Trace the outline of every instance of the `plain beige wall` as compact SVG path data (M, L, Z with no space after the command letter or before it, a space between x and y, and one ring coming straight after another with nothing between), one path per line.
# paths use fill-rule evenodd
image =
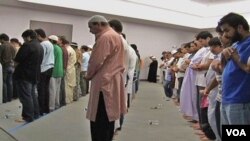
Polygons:
M87 23L89 17L88 17L51 12L20 8L14 7L9 7L0 5L0 18L1 20L0 33L6 33L12 38L14 37L22 40L21 36L22 32L30 27L30 20L49 22L56 23L68 24L73 25L72 41L76 42L80 45L86 44L86 45L94 43L94 37L89 31ZM131 43L135 43L137 45L141 55L141 58L144 60L145 64L141 72L140 79L147 79L148 67L149 63L148 56L152 55L156 56L159 63L160 63L161 52L164 50L171 50L173 46L178 46L185 42L191 41L196 33L196 32L185 31L181 30L163 27L127 22L123 22L124 28L124 32L127 36L127 40Z

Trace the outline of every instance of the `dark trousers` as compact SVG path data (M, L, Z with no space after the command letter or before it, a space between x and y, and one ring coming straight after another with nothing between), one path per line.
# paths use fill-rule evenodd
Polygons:
M22 104L22 116L25 121L30 122L39 117L39 110L38 97L37 93L36 84L23 80L16 80L16 83L17 93L19 97L20 101Z
M204 90L204 87L197 86L197 108L199 119L199 123L201 128L204 133L208 138L213 140L214 139L216 138L214 132L212 130L210 125L208 121L208 112L207 114L208 109L207 107L203 108L201 108L201 100L203 96L202 95L201 93L200 95L200 90Z
M124 122L124 116L122 113L119 120L120 128L119 126L120 131L122 127ZM130 106L130 95L128 92L127 97L127 108L131 107Z
M178 102L180 102L180 93L183 81L183 78L185 77L182 77L178 78L178 84L177 97Z
M92 121L90 122L91 132L92 141L112 141L113 136L114 132L114 121L110 122L109 121L106 111L105 105L102 92L100 93L98 106L96 118L95 122Z
M201 124L200 122L202 130L206 136L207 137L212 140L216 139L215 135L208 121L208 109L206 106L205 108L201 108Z
M14 69L14 68L10 66L10 67L3 68L3 103L10 102L12 100L13 94L13 84L12 80Z
M62 77L61 81L60 92L60 106L65 106L66 105L66 101L65 97L66 99L65 86L65 77L66 76Z
M205 88L198 86L196 86L197 90L197 97L196 106L199 120L200 125L200 127L202 122L201 113L201 101L202 95L200 94L200 90L203 90Z
M43 115L43 113L48 113L50 112L49 107L49 84L52 73L53 68L52 68L40 74L40 80L38 84L38 96L40 111L40 115Z
M17 91L17 87L16 89L17 85L16 87L16 81L13 77L12 81L13 83L13 97L14 99L18 98Z
M221 136L221 126L220 113L220 106L221 104L218 100L216 103L215 112L216 122L217 130L219 134L220 138Z

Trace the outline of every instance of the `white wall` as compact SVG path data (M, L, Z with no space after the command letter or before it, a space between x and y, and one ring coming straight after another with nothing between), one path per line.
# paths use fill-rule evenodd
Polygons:
M73 34L72 41L76 41L79 45L86 44L94 44L94 36L91 34L89 32L87 21L89 17L70 15L59 13L50 12L42 11L38 11L13 7L0 6L0 18L1 20L0 33L4 33L8 34L11 38L15 37L21 40L21 35L23 31L29 28L30 19L31 20L50 22L68 24L73 24ZM129 23L124 22L124 32L127 36L128 41L137 45L141 55L141 58L145 60L145 64L141 73L141 79L147 79L148 65L149 63L147 58L150 54L156 56L160 63L161 52L164 50L171 50L171 47L175 45L179 46L182 43L190 41L194 38L195 32L184 31L170 28L153 26L134 23Z

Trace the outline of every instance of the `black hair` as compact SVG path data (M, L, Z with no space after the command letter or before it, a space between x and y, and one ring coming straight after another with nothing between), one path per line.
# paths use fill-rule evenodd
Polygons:
M125 40L126 38L126 34L122 33L120 34L122 35Z
M75 42L71 42L70 46L74 48L78 48L78 44Z
M81 48L82 49L85 51L88 51L89 47L85 45L82 45Z
M177 51L177 53L182 53L182 52L181 48L178 48Z
M189 43L185 43L183 47L184 48L190 48L190 46L192 42L187 42Z
M7 41L9 41L9 36L7 34L3 33L1 34L0 35L0 40Z
M30 29L25 30L22 34L22 37L25 38L30 37L32 39L37 39L37 35L35 31Z
M215 29L216 32L220 34L224 33L223 32L221 29L219 23Z
M217 46L222 46L221 43L221 42L218 37L215 37L211 39L210 40L208 43L208 44L210 47Z
M38 35L42 37L42 38L46 38L46 34L44 30L40 28L41 29L35 29L35 31L37 34Z
M139 61L141 59L140 56L139 52L137 48L137 45L135 44L130 44L130 46L135 50L137 57L138 55Z
M232 12L228 14L221 18L218 24L220 26L224 25L222 24L227 24L235 28L237 28L238 25L242 25L243 26L243 30L244 29L247 31L249 31L249 26L247 20L241 15L240 15Z
M59 38L62 42L63 45L68 44L69 44L69 42L66 38L65 36L59 36Z
M19 44L21 46L22 45L17 38L14 38L10 39L10 43L11 42L14 43L12 42Z
M208 37L212 38L213 37L211 33L207 31L202 31L199 33L198 34L196 37L196 40L203 39L207 39Z
M123 31L123 27L121 22L118 20L115 19L111 20L108 22L111 27L117 32L121 33Z
M132 48L136 51L137 51L137 45L135 44L130 44Z

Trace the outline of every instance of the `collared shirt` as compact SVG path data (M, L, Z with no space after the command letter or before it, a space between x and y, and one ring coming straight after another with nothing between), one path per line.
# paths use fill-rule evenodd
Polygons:
M54 45L54 53L55 61L53 70L52 75L54 78L59 78L63 77L64 74L63 69L63 54L62 50L58 45L54 44L53 47Z
M124 67L124 49L121 37L112 29L109 27L96 35L96 42L93 48L92 53L90 57L88 69L86 77L91 79L91 84L89 100L87 114L87 118L92 121L95 121L98 105L100 92L103 93L106 110L109 121L114 121L120 118L120 115L126 113L126 109L124 91L124 83L123 79Z
M14 62L13 60L15 56L15 48L8 42L4 42L4 44L0 45L0 62L2 65L3 69L5 69L5 68L10 66L14 66Z
M206 85L206 76L207 70L200 70L202 71L197 71L197 73L195 85L203 87L207 86ZM207 51L205 54L204 54L202 59L200 63L201 64L206 64L209 60L213 60L214 59L214 55L209 49L209 47Z
M42 48L43 46L44 53L43 60L41 66L41 72L44 72L49 69L54 67L54 49L53 45L50 41L46 40L46 41L41 42Z
M90 56L89 52L85 52L83 53L82 54L82 64L81 71L87 71L88 67L89 60Z

